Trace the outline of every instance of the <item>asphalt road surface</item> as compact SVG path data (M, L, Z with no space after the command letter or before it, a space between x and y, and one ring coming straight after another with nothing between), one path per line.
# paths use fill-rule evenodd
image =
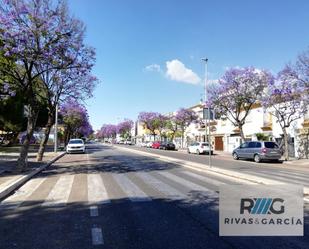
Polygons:
M148 249L155 248L160 249L217 248L281 248L309 248L309 227L308 206L305 207L305 236L301 237L220 237L218 225L218 189L221 184L241 184L232 178L189 170L170 163L159 161L154 158L122 151L114 147L98 145L89 145L86 154L66 155L50 168L28 182L12 195L0 203L0 248L6 249L15 248L36 249L105 248L112 249L131 248L138 249L143 248Z

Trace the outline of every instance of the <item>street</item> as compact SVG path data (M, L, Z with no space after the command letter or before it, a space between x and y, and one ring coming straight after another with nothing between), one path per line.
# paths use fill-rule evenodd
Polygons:
M305 204L304 237L219 237L218 188L221 184L241 184L241 181L231 178L187 169L172 163L160 161L152 157L144 156L115 147L97 144L87 145L87 150L85 154L72 154L66 155L46 170L29 181L13 194L0 203L0 249L23 248L65 249L74 248L175 248L179 249L192 248L250 248L253 244L255 248L309 248L309 205ZM290 170L278 170L277 166L262 164L255 167L252 162L244 162L214 159L213 164L219 167L239 168L243 172L260 175L278 180L309 186L308 181L309 171L291 174ZM169 152L151 150L155 153L168 153L183 159L188 158L193 161L199 162L208 158L200 156Z

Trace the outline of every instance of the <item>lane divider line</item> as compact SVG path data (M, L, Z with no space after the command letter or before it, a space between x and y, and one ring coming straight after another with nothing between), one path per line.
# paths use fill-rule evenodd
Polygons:
M95 245L103 245L104 243L102 231L102 229L97 227L93 227L91 230L92 238L92 244Z
M90 206L90 216L93 217L97 217L98 215L98 207L96 206Z

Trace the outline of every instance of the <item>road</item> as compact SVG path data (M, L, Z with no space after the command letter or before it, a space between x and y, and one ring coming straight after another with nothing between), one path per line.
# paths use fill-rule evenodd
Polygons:
M50 168L28 182L15 193L0 203L0 248L6 249L15 248L47 249L104 248L136 248L167 248L187 249L192 248L250 248L253 244L255 248L309 248L309 219L308 215L309 207L305 206L305 237L220 237L218 230L218 189L221 184L240 184L232 178L222 177L209 173L203 173L181 167L174 164L160 161L152 157L142 156L132 152L125 152L115 147L98 145L89 145L86 154L66 155Z

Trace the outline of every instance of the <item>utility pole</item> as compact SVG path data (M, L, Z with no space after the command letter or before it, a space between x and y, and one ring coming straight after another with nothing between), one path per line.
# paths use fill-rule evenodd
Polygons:
M208 119L210 122L210 109L208 104L207 106L207 115L205 115L205 139L208 143L209 149L209 165L211 168L211 149L210 132L210 127L208 127ZM204 96L205 106L208 100L207 81L208 83L208 58L201 58L203 59L201 60L205 62L205 74L204 91ZM209 136L207 136L207 131L209 128Z
M54 153L57 153L58 142L57 139L58 141L58 137L57 134L58 136L57 130L58 132L58 104L56 104L55 117L54 133Z

